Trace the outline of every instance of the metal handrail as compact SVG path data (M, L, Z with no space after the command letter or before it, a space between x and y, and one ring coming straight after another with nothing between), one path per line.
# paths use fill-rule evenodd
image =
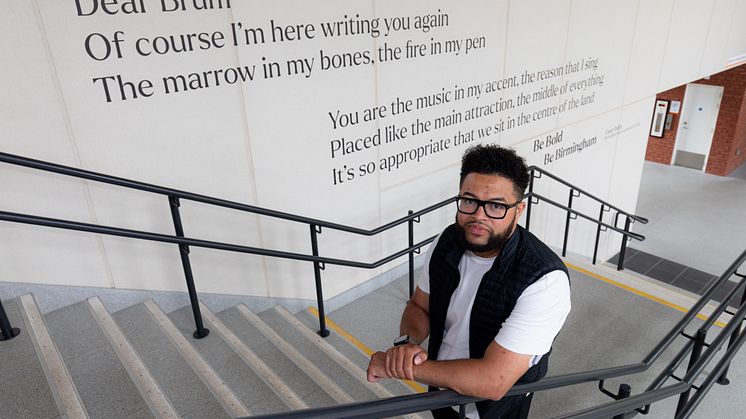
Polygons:
M30 168L162 195L168 198L177 235L171 236L136 231L22 214L4 213L5 220L92 232L173 243L178 243L196 326L195 337L202 338L210 332L203 327L189 257L189 245L202 247L313 262L318 306L320 314L320 334L325 337L329 333L325 325L323 292L321 281L321 271L326 263L368 269L379 266L409 253L409 282L410 296L414 291L414 254L425 244L429 243L433 237L414 246L413 222L418 222L421 216L455 201L452 197L418 211L409 211L408 215L373 229L363 229L240 203L146 183L86 170L0 152L0 162L12 164ZM311 236L312 255L306 255L184 238L179 208L181 199L307 224L310 228ZM376 262L366 263L319 257L317 237L322 227L367 236L375 235L408 222L409 230L408 248ZM628 236L642 241L642 236L628 231L628 225L623 231L598 220L597 246L594 250L594 262L601 228L611 229L624 234L625 242ZM569 218L571 213L593 221L590 217L536 194L529 193L529 199L542 199L546 202L567 210ZM569 186L568 183L538 168L532 168L531 176L533 181L534 169ZM565 246L568 232L565 228Z
M370 269L378 267L406 254L410 254L410 266L413 253L434 240L435 236L417 243L413 241L413 222L419 222L419 217L453 202L455 196L373 229L362 229L192 193L4 153L0 153L0 161L8 163L167 196L171 207L177 234L170 235L0 211L0 220L168 243L178 244L183 256L189 253L189 246L313 262L319 284L319 272L326 264ZM313 254L309 255L184 237L178 210L180 198L188 200L308 224L311 229ZM660 388L664 380L656 383L655 388L649 388L645 393L576 413L566 417L596 417L600 414L614 414L626 412L676 394L682 394L680 417L685 419L694 409L716 378L724 378L731 359L746 339L746 332L738 332L746 310L742 300L741 308L702 356L693 357L687 374L679 384ZM567 212L565 247L570 217L580 217L597 224L599 229L613 230L623 235L622 258L627 239L645 240L645 236L629 231L629 224L636 221L647 224L646 218L630 214L539 168L532 166L530 190L526 196L530 203L544 201ZM641 362L615 367L548 377L535 383L514 386L506 395L538 391L599 380L599 387L607 394L612 394L602 388L605 379L644 372L655 362L705 305L716 289L733 275L746 258L745 251L717 281L710 286L699 301ZM404 223L409 223L409 246L375 262L363 262L318 256L316 237L323 227L370 237ZM450 390L432 394L404 396L331 408L308 410L282 414L282 416L326 413L332 414L333 409L340 409L340 417L377 417L390 414L402 414L477 401L477 398L462 396ZM569 202L566 206L532 191L536 171L571 188ZM692 400L687 399L692 384L727 338L730 333L729 349L702 386L705 391L699 391ZM595 219L572 208L572 200L582 194L602 204L599 218ZM686 346L668 366L667 370L678 368L685 356L703 344L703 340ZM706 331L727 306L724 301L700 330ZM612 209L617 211L614 225L603 222L603 213ZM617 227L618 215L624 215L627 219L624 230ZM729 298L745 285L743 281L729 294ZM194 337L204 337L207 331L200 332L200 325ZM183 259L186 271L189 264L188 259ZM320 332L324 331L325 327L322 320Z
M313 262L319 284L319 272L325 264L373 269L407 254L411 255L425 245L433 241L435 236L417 243L413 241L412 222L419 222L419 217L453 202L455 196L373 229L363 229L192 193L4 153L0 153L0 161L36 169L168 196L177 234L170 235L0 211L0 220L168 243L178 244L183 255L188 254L190 246ZM180 198L222 207L306 224L311 227L313 255L309 255L184 237L178 210ZM703 346L704 338L686 346L668 366L666 370L678 367L686 355L692 352L692 359L687 374L678 384L661 388L662 380L641 394L571 414L567 418L594 417L624 413L676 394L682 395L676 417L683 419L688 417L717 378L723 378L732 358L746 340L746 331L740 333L740 325L746 315L746 306L742 305L726 326L703 354L695 356L697 346ZM648 223L647 219L622 210L540 168L532 166L529 199L529 213L533 200L546 202L567 212L565 247L570 218L579 216L597 224L600 232L602 228L615 231L623 235L621 262L627 239L645 240L644 236L629 231L630 222ZM715 283L711 284L703 296L641 362L615 367L548 377L535 383L514 386L506 395L538 391L597 380L603 392L603 380L645 371L654 363L706 304L717 288L730 278L746 258L745 250ZM375 235L404 223L409 223L409 246L375 262L363 262L318 256L316 237L322 227L367 236ZM314 409L281 414L286 417L309 417L306 414L331 416L336 409L338 417L378 417L391 414L402 414L477 401L477 398L462 396L450 390L430 394L405 396L329 408ZM567 206L533 192L533 180L537 172L570 187L569 202ZM688 394L694 382L727 339L731 338L725 355L707 378L694 398L688 401ZM601 204L601 213L598 220L572 209L572 200L581 194L589 197ZM698 336L704 336L715 320L726 308L728 299L746 284L743 280L719 306L698 332ZM603 213L612 209L617 212L614 225L603 222ZM616 227L619 215L626 216L625 229ZM206 336L206 329L201 334L199 324L195 337ZM189 264L188 259L183 259L186 271ZM321 333L325 329L322 319Z
M0 152L0 162L2 162L94 181L171 197L193 201L235 210L327 228L365 236L373 236L421 216L454 201L455 197L450 198L398 219L373 229L364 229L269 209L184 191L155 185L100 173L43 161L6 153Z
M6 153L0 152L0 162L6 163L161 195L168 199L176 234L173 236L29 215L0 211L1 220L41 225L52 227L178 244L189 295L196 326L195 337L200 339L210 332L203 326L189 256L189 246L193 246L312 262L314 266L314 271L320 328L319 333L323 336L329 335L325 324L323 291L321 272L327 264L370 269L380 266L406 254L409 254L409 295L414 293L414 254L419 252L420 248L432 241L433 237L415 244L414 237L414 223L419 221L422 216L455 201L456 197L451 197L415 212L410 210L407 215L373 229L364 229L254 206L137 181ZM185 238L179 208L181 199L306 224L310 227L312 255L308 255L195 239ZM404 224L408 223L408 247L373 263L368 263L321 257L318 250L318 234L325 228L366 236L372 236ZM538 194L530 192L526 225L528 229L531 203L534 199L541 200L568 211L568 219L565 232L565 248L568 234L567 228L571 214L598 223L598 229L594 254L594 264L601 229L611 229L624 235L623 245L628 237L644 241L643 236L629 231L628 224L623 230L602 222L602 217L597 221L581 213L559 204ZM582 190L538 168L532 167L531 177L532 185L535 170L574 188L571 193ZM617 208L607 204L602 204L602 216L605 206ZM0 320L0 327L5 324Z
M729 336L737 336L728 343L728 349L716 366L709 374L694 397L683 404L675 419L687 419L715 380L722 377L732 359L746 340L746 329L739 331L740 326L746 316L746 303L741 306L703 354L693 362L684 378L679 383L660 388L661 383L654 388L650 387L640 394L561 416L564 419L592 419L626 413L669 397L683 394L690 390L701 373L722 347ZM547 377L533 383L516 385L507 392L505 397L596 381L601 389L606 379L640 373L649 369L690 323L707 303L717 287L728 280L746 260L746 249L741 254L670 331L644 358L641 362L608 368ZM296 418L331 417L367 418L407 414L444 407L447 402L451 406L475 402L483 399L459 395L451 389L432 393L402 396L366 402L259 416L259 418L277 418L281 417ZM677 368L681 361L680 354L660 373L668 376ZM711 314L710 319L715 319L722 313L720 307ZM692 343L688 343L682 351L691 352ZM711 327L713 320L702 326Z
M535 198L548 203L556 207L564 210L572 214L580 217L597 224L607 229L615 231L625 236L641 241L645 241L645 236L630 231L626 231L610 224L608 224L593 218L582 213L539 194L535 192L532 192L526 195L527 198Z
M409 263L410 279L410 295L414 291L414 259L412 255L434 238L420 242L418 246L414 246L413 223L418 222L421 216L438 209L454 201L454 196L415 212L411 211L405 216L373 229L364 229L245 204L113 176L91 171L0 152L0 162L12 164L35 169L161 195L168 199L177 236L168 236L104 226L97 230L95 225L56 219L47 219L25 214L5 213L6 221L26 222L34 224L105 234L109 234L178 244L189 295L196 326L195 338L206 337L209 332L203 325L189 257L189 245L305 261L313 262L320 325L319 334L326 337L329 333L325 325L323 289L320 273L326 263L331 264L369 269L380 266L406 254L410 254ZM312 255L304 255L293 253L190 239L185 240L179 209L182 199L249 213L306 224L310 227ZM409 247L374 263L361 263L330 258L319 257L317 235L325 228L366 236L373 236L405 223L409 224Z
M432 242L437 236L436 235L374 262L362 262L296 253L206 240L129 229L85 223L31 215L0 211L0 220L70 230L94 233L145 240L241 253L303 261L316 262L325 264L369 269L373 269L381 266L412 251L420 248Z
M570 183L536 166L529 166L528 200L525 223L526 229L530 229L532 205L537 204L542 200L566 211L565 227L561 255L566 256L567 252L570 223L579 216L597 224L596 235L593 251L592 263L596 265L601 232L609 230L617 231L623 235L617 266L617 270L623 270L628 240L633 239L640 241L644 240L644 236L630 232L631 223L639 222L643 224L648 223L648 219L625 211ZM534 190L534 180L542 177L546 176L568 187L569 191L568 204L565 206L538 194ZM585 195L600 204L600 210L598 220L584 214L572 209L574 199ZM612 209L616 211L613 226L603 222L604 214ZM626 217L624 229L619 229L617 226L620 215Z
M530 166L528 171L535 171L547 176L558 182L563 184L568 187L596 201L601 204L635 220L644 224L650 222L647 218L632 214L619 208L576 186L537 166Z

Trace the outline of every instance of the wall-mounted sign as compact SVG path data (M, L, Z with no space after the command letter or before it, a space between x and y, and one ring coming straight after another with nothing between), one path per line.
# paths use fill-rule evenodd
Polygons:
M656 100L650 132L650 136L661 138L663 137L664 130L665 124L665 119L668 112L669 105L669 101L665 100Z
M670 107L669 112L673 114L678 114L680 111L681 101L671 101L670 103Z

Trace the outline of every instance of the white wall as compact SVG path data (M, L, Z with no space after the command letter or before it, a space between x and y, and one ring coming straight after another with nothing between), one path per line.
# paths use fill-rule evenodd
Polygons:
M3 55L0 151L11 153L364 228L372 228L456 194L459 158L468 145L489 141L516 148L528 160L631 212L635 208L654 93L720 71L746 53L743 24L745 0L686 0L436 1L231 1L184 1L186 11L168 11L177 0L137 0L104 5L97 0L7 0L0 18L0 51ZM142 289L184 290L183 277L176 246L1 222L0 227L0 280ZM166 198L2 164L0 168L0 209L169 234L174 233ZM193 248L191 256L199 291L265 296L313 298L313 272L310 264ZM310 252L308 227L184 201L182 215L187 236L304 253ZM406 225L377 237L359 237L324 229L319 239L322 256L371 262L406 246ZM217 37L219 47L176 53L141 55L135 48L138 39L203 32ZM326 296L333 296L401 262L370 271L330 266L323 272ZM535 208L530 227L552 245L561 246L565 214L544 204ZM221 70L219 87L209 73L210 86L167 94L163 77ZM325 37L321 23L345 19L378 20L380 32ZM383 135L392 127L408 129L403 138L346 154L331 149L341 141ZM573 222L569 251L591 255L596 227L579 219ZM423 218L416 228L417 240L436 234L453 218L453 207ZM515 77L516 85L455 100L455 91ZM277 26L313 25L313 32L293 41L273 39L272 23ZM100 77L118 77L143 86L145 95L121 97L116 79L110 79L108 102ZM444 147L391 169L380 163L432 143ZM358 66L322 69L322 56L359 53ZM232 44L232 27L262 29L265 38ZM536 191L560 202L567 202L567 188L539 181ZM451 93L449 102L417 110L417 98L441 92ZM504 110L465 122L470 109L498 102ZM360 122L335 129L329 114L358 113ZM602 256L610 256L620 244L616 234L603 235ZM439 15L429 31L414 27L416 16ZM291 74L287 62L302 59L313 65L302 73ZM234 82L236 68L256 69L252 80ZM394 18L409 19L410 29L386 31ZM432 54L433 44L462 46L458 52ZM412 110L392 114L391 104L412 99ZM578 197L575 206L596 215L599 206ZM457 115L463 120L435 129L436 118ZM278 62L280 75L268 78L262 69L269 62ZM401 56L383 61L379 50L401 48ZM576 153L558 152L584 140L593 144ZM414 121L432 124L427 132L411 134ZM562 67L562 72L540 81L538 71ZM407 57L407 45L424 45L424 54ZM365 121L365 110L384 108L385 115ZM472 133L471 142L454 145L458 133ZM543 89L557 89L557 95L532 100ZM533 121L531 115L548 109L555 114ZM546 137L560 133L561 142L547 146ZM194 3L215 5L213 10L195 10ZM479 128L492 130L479 138ZM91 54L84 48L90 36ZM519 105L518 96L531 98Z

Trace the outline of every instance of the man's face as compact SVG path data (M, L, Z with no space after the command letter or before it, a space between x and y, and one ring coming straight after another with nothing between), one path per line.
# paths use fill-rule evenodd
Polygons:
M466 247L480 257L496 257L513 232L520 216L526 204L521 201L517 206L508 209L504 219L497 219L486 216L484 207L479 207L475 214L465 214L457 212L456 222L463 230L463 237ZM518 201L518 197L515 193L513 181L498 175L491 175L475 173L470 173L464 179L460 189L459 196L484 201L488 201L511 205Z

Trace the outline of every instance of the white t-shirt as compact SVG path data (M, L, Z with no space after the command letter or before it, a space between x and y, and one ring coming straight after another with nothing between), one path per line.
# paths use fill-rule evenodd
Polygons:
M558 270L548 273L525 289L518 299L513 310L502 326L495 339L498 344L513 352L526 355L532 355L529 366L535 365L550 350L552 343L565 321L571 307L569 281L564 271ZM466 251L459 262L460 282L452 296L447 312L444 335L438 356L439 360L469 358L469 331L470 317L477 290L482 278L492 265L496 258L483 258L475 255L470 251ZM428 252L422 274L418 281L418 287L429 295L429 264L435 245L432 245Z
M551 349L552 342L559 332L571 308L569 280L564 271L558 270L548 273L526 288L519 297L513 310L502 326L494 340L500 345L510 351L526 355L533 355L529 361L529 367L538 363L543 355ZM472 308L481 279L494 263L495 258L482 258L467 250L459 262L460 281L451 298L447 312L443 339L438 355L437 360L462 359L469 359L469 327ZM424 267L417 286L424 292L429 294L429 265L435 245L439 240L440 235L431 246L427 254ZM466 409L466 418L480 418L475 405L470 403Z

